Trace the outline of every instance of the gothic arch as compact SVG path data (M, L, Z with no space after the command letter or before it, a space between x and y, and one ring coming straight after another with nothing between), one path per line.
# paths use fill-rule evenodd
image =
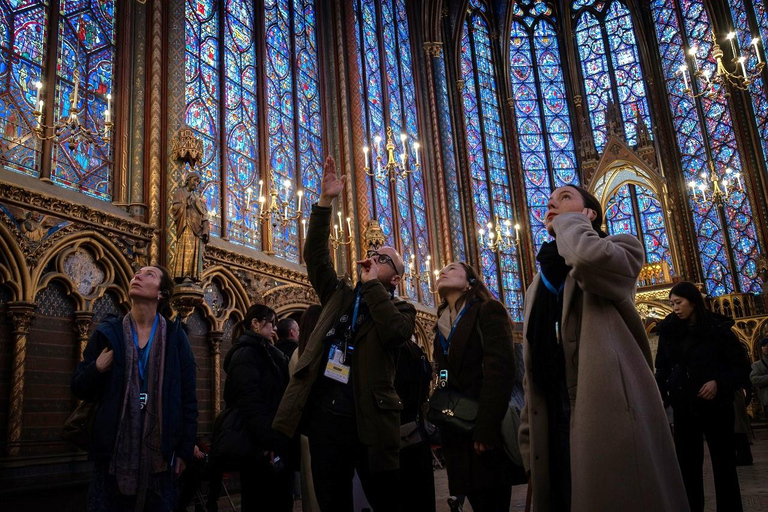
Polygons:
M215 265L204 270L202 274L202 286L205 291L208 285L214 281L221 285L221 291L227 299L226 306L218 313L213 310L212 305L205 301L199 308L211 325L212 330L223 330L226 322L230 317L234 318L238 317L242 318L250 305L250 301L247 293L240 280L227 268L221 265ZM238 311L240 315L235 315Z
M51 280L56 279L65 284L79 311L91 309L94 301L102 296L109 290L117 295L122 304L128 301L127 292L131 278L134 272L129 262L120 249L116 247L110 239L96 231L88 230L66 236L47 250L40 259L32 276L32 301L37 293L48 285ZM92 258L93 265L76 268L77 262L69 259L74 258L78 251L83 251ZM90 289L84 279L88 279L88 268L97 267L103 271L103 275L98 282L93 283ZM55 265L54 270L45 272L51 262Z
M0 283L9 288L13 294L12 300L17 301L31 301L34 299L29 272L24 256L16 241L15 237L8 229L4 223L0 223Z
M276 311L279 316L284 316L293 312L305 310L309 305L315 304L319 304L319 299L313 289L305 286L297 285L286 285L276 287L269 290L264 293L264 300L267 305Z
M625 185L630 184L643 187L651 191L659 201L663 211L666 230L668 234L669 244L673 267L677 269L682 269L678 245L673 234L676 232L670 222L672 205L669 200L666 178L662 176L649 164L635 153L628 145L612 134L606 142L606 149L592 175L585 177L587 190L595 196L605 210L609 200L618 189Z

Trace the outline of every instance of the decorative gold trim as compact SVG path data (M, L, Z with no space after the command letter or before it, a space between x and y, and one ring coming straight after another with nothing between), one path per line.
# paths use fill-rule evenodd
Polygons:
M292 282L296 284L311 286L305 273L283 267L261 260L241 254L219 247L215 247L209 244L206 247L205 259L208 266L214 263L222 264L226 267L238 267L244 270L262 274L267 276Z
M160 240L159 231L162 227L161 216L161 178L162 174L161 163L161 156L163 148L161 146L161 132L162 124L161 120L162 74L162 53L163 35L162 31L163 11L163 1L153 1L152 6L151 25L151 52L150 99L149 184L149 224L158 229L153 234L150 246L150 260L157 263L160 258Z
M68 201L59 197L49 195L34 191L9 182L0 181L0 196L3 202L47 214L53 214L63 220L70 220L123 235L127 234L140 239L150 241L155 230L152 226L137 221L129 217L125 217ZM21 239L21 232L17 232L19 239Z

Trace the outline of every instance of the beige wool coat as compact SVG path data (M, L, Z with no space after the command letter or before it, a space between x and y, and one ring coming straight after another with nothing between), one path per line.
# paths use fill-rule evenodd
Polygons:
M564 345L566 379L571 403L570 436L572 495L572 512L688 512L689 508L672 438L652 369L651 352L642 322L634 306L636 279L645 259L643 249L637 238L625 234L600 239L586 216L580 213L564 213L553 219L559 253L572 269L565 280L560 340ZM529 339L524 339L525 405L521 415L519 441L525 467L530 471L534 512L550 512L547 407L544 396L528 377L532 365ZM528 321L541 278L538 274L526 294L524 334L528 332Z

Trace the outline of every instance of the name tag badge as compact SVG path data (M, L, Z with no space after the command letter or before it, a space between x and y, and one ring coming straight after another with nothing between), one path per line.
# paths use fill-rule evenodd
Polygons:
M350 372L350 366L343 364L343 350L337 345L333 345L330 349L329 356L324 374L327 377L343 384L347 384L349 382Z
M146 393L140 393L139 397L140 405L140 410L141 410L145 409L147 404L148 398L148 394Z

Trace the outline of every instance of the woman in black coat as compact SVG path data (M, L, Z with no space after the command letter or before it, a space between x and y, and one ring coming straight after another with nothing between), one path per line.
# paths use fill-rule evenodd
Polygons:
M453 262L438 272L437 287L443 301L438 309L438 320L434 345L434 357L445 388L471 397L480 402L474 430L471 435L462 435L445 428L441 431L443 452L446 460L450 494L455 495L466 495L475 512L508 511L510 506L511 488L515 475L515 467L504 451L501 433L501 423L506 413L515 378L515 359L512 335L512 323L504 306L493 298L472 267L462 262Z
M242 511L264 510L290 512L293 508L292 489L295 449L289 439L273 430L271 426L289 380L288 361L284 354L271 344L277 319L274 311L267 306L258 304L250 307L240 325L245 329L227 354L224 365L227 376L225 383L224 396L227 406L238 408L259 452L259 456L253 461L250 467L241 471Z
M120 510L170 511L175 508L176 494L174 481L184 470L186 462L192 460L197 428L197 405L194 355L179 321L171 321L169 301L175 287L167 269L154 265L139 269L130 283L131 312L124 317L105 321L95 329L72 378L71 389L74 396L88 402L96 402L88 458L94 462L93 478L89 489L87 510L91 511Z
M735 462L733 397L735 391L745 385L746 352L731 328L735 323L731 319L708 311L697 287L689 282L680 282L670 290L670 301L674 311L658 325L659 343L655 364L657 381L665 404L672 406L674 414L674 437L677 455L692 512L701 512L704 508L702 433L708 444L713 467L718 512L740 512L742 508L738 478Z

